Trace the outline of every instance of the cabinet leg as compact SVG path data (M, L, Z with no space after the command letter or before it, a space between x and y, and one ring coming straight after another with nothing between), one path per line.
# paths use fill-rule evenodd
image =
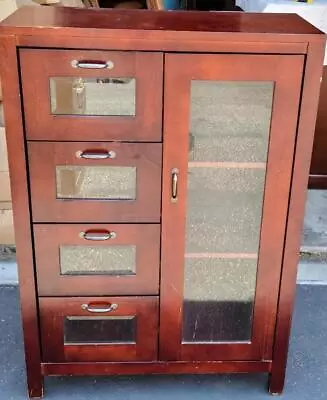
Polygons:
M27 382L28 394L29 398L42 398L44 393L44 381L43 377L39 375L37 376L33 375L35 376L28 376L27 378Z
M281 370L277 371L275 371L269 374L269 393L275 396L282 394L284 386L285 380L285 371Z

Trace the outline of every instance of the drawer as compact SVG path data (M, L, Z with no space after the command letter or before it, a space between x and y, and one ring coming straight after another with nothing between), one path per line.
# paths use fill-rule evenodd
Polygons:
M160 222L161 194L161 178L162 146L158 143L142 143L54 142L29 142L28 147L33 221L35 222Z
M124 361L152 361L157 359L158 323L158 297L78 297L76 298L39 298L40 314L40 320L43 362L69 362Z
M40 295L46 296L69 295L73 296L96 295L139 295L158 294L160 254L160 225L106 225L102 224L92 225L59 225L43 225L34 225L35 252L38 290Z
M26 131L28 140L91 141L118 140L116 141L161 141L162 133L162 95L163 59L161 53L137 52L59 50L20 49L20 57Z

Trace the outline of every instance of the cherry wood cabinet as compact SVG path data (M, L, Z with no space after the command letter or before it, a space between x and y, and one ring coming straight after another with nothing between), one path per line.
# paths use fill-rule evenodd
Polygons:
M43 395L43 377L47 375L100 375L115 374L264 372L270 375L269 391L278 394L283 389L296 276L296 270L319 91L325 40L323 34L296 15L179 12L71 10L67 8L21 8L2 24L0 29L1 73L4 84L5 113L15 221L29 396L38 397Z

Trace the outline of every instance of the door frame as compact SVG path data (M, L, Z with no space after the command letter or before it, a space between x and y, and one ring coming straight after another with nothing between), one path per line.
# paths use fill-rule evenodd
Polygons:
M161 292L160 307L160 360L254 360L271 359L276 317L279 286L293 161L304 60L303 55L255 55L233 54L207 54L197 55L168 53L165 57L164 126L162 224ZM204 80L243 81L275 81L272 111L260 238L256 292L254 306L252 340L248 342L228 342L209 344L182 344L182 326L185 241L189 118L190 110L190 84L191 79ZM172 175L173 171L178 171L178 201L172 201Z

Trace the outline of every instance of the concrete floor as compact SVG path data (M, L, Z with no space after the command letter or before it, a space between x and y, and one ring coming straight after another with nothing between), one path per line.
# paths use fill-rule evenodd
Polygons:
M153 400L174 399L183 400L201 399L220 400L246 400L250 399L261 400L269 398L267 391L267 375L254 375L183 376L149 376L127 377L89 377L85 378L61 377L55 377L47 378L45 384L45 393L46 399L67 400L90 400ZM298 289L287 372L287 380L284 393L280 398L287 400L325 400L327 395L327 359L325 350L327 338L327 307L323 307L327 296L327 286L300 285ZM26 389L22 337L19 314L17 286L0 286L0 302L1 306L0 327L0 400L21 400L26 398Z
M327 191L321 191L309 190L307 196L306 209L304 223L301 252L301 260L298 271L298 281L303 283L307 282L314 283L327 283Z

